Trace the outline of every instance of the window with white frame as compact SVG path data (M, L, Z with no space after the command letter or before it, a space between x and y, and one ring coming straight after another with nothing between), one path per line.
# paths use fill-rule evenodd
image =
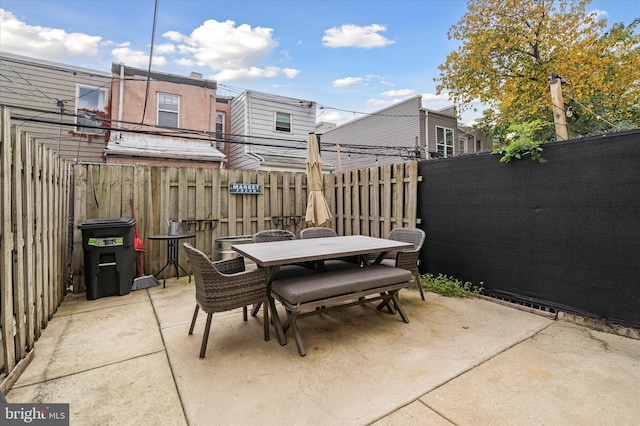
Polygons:
M453 156L454 152L454 134L453 129L436 126L436 139L437 151L440 156L445 157Z
M481 151L482 149L482 144L481 140L476 140L475 144L476 150L477 151Z
M226 136L225 133L225 112L218 111L216 114L215 135L216 139L216 147L219 149L224 149Z
M465 153L466 152L467 138L463 137L460 137L459 140L459 148L458 153L461 154Z
M158 93L158 98L157 125L160 127L164 127L179 128L179 97L178 95L163 93Z
M102 126L104 118L107 116L105 109L107 96L107 90L93 87L81 86L77 86L76 91L76 125L77 123L76 131L82 133L86 133L103 134L104 130L96 128Z
M291 126L292 119L291 114L283 112L275 111L275 130L282 132L291 133L292 129L292 124Z

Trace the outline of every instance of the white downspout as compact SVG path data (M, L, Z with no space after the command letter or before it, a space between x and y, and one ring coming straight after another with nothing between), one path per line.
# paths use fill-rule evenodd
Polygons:
M119 94L118 117L118 128L121 128L121 126L123 115L123 107L124 85L124 64L120 62L120 71Z

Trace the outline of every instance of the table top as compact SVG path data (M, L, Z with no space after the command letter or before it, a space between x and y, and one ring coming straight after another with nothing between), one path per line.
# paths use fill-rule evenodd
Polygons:
M176 240L195 237L197 235L194 233L188 233L186 234L169 235L167 234L153 235L148 237L148 239L165 240L170 240L174 239Z
M365 236L355 235L350 236L302 239L244 244L235 244L230 247L242 255L252 260L258 265L264 267L309 261L368 254L376 254L390 251L412 248L414 244L391 240Z

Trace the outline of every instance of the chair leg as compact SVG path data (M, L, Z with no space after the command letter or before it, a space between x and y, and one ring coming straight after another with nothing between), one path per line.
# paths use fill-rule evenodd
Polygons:
M243 306L243 320L246 322L248 319L248 310L247 306Z
M207 316L206 324L202 342L200 354L199 358L203 358L205 357L205 353L208 341L212 317L212 313L208 313Z
M265 342L270 340L270 332L269 311L269 306L268 301L264 300L266 301L263 304L263 320L264 334L264 338Z
M199 306L197 303L196 305L192 319L192 320L188 334L191 335L193 334L193 330L196 322L199 310Z
M262 304L263 303L257 303L259 304L255 304L253 307L251 315L255 317L257 314Z
M419 273L418 274L414 274L414 277L417 285L420 292L421 297L422 301L425 301L424 291Z

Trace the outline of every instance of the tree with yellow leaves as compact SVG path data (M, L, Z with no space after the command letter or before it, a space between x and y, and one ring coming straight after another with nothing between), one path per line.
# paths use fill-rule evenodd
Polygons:
M640 35L635 31L640 23L640 18L636 18L629 26L614 24L607 31L607 22L595 13L588 13L586 7L591 0L468 0L468 12L448 31L448 38L462 41L460 48L448 55L445 63L441 65L437 88L438 93L446 92L462 111L478 100L489 107L479 124L500 138L511 123L539 120L553 122L549 82L551 74L556 73L569 84L562 86L566 110L571 105L571 116L568 120L569 136L615 130L627 127L640 127ZM552 126L547 126L548 130L542 137L553 139Z

